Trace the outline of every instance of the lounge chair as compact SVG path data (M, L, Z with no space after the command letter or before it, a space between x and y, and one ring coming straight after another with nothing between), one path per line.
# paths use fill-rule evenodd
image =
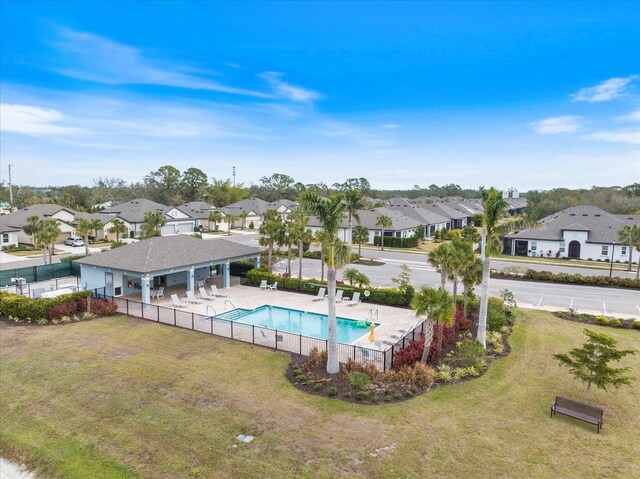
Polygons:
M350 299L346 299L344 300L348 303L347 306L353 306L357 305L360 301L360 292L355 292L351 298Z
M156 298L159 299L161 298L164 299L164 287L159 287L156 293Z
M215 297L225 297L228 295L220 293L216 285L212 285L211 287L212 295Z
M274 282L273 284L269 285L269 289L272 291L276 291L277 290L278 282Z
M216 298L213 296L208 295L204 287L199 287L200 298L204 300L212 300Z
M341 302L343 299L344 290L337 290L335 296L335 302Z
M171 295L172 305L179 308L183 308L187 307L187 304L180 300L176 294L173 294Z
M267 281L268 280L262 280L259 287L262 289L267 290L269 287Z
M197 304L199 303L203 303L203 300L199 299L196 298L194 293L195 292L187 290L189 291L186 291L187 299L188 302L191 303Z
M319 288L317 296L314 299L313 297L313 301L319 301L324 299L325 297L326 292L326 288L322 287L323 288Z

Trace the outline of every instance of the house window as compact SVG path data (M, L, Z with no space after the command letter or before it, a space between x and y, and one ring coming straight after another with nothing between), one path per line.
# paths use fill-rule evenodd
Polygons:
M608 250L609 246L607 245L603 245L602 248L601 255L604 256L608 256Z
M621 249L621 254L622 256L626 256L627 252L627 246L622 246Z
M537 249L537 242L535 241L531 241L530 245L530 249L533 251L536 251Z
M2 242L4 243L8 243L9 241L9 235L7 233L3 233L5 234L2 234Z
M559 245L559 251L560 253L564 253L565 251L565 242L561 242Z

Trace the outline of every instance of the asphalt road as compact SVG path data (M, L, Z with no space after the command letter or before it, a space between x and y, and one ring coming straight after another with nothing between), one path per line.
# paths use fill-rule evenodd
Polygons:
M533 282L525 281L491 279L490 284L490 295L499 296L501 290L508 289L513 293L516 300L520 305L539 308L550 307L567 309L572 308L581 311L589 311L595 313L636 315L640 319L640 291L621 289ZM379 258L386 262L384 266L351 265L366 274L374 286L393 286L392 278L397 276L401 272L400 265L405 264L411 268L411 282L415 287L428 286L439 286L439 274L427 263L424 255L409 253L369 250L362 250L362 256ZM529 267L538 267L545 270L557 272L579 273L584 275L609 273L599 269L573 268L569 266L552 266L492 261L492 265L498 269L510 264ZM308 277L321 277L321 261L304 259L303 264L303 276ZM225 237L248 245L257 246L258 234ZM286 271L286 259L275 264L275 271L280 274ZM294 260L291 267L294 277L298 273L298 261ZM618 276L629 277L627 272L614 272Z

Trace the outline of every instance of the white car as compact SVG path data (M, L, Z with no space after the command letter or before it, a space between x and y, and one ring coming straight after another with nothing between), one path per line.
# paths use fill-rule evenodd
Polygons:
M80 247L85 246L85 244L82 238L78 237L71 237L66 240L65 240L64 244L69 246L76 247Z

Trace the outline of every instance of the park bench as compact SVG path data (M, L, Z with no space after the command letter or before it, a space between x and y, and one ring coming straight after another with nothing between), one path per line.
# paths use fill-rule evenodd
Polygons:
M570 400L562 397L556 396L555 402L551 405L551 417L556 413L562 414L597 426L597 432L599 433L602 426L603 416L604 410L593 406Z

